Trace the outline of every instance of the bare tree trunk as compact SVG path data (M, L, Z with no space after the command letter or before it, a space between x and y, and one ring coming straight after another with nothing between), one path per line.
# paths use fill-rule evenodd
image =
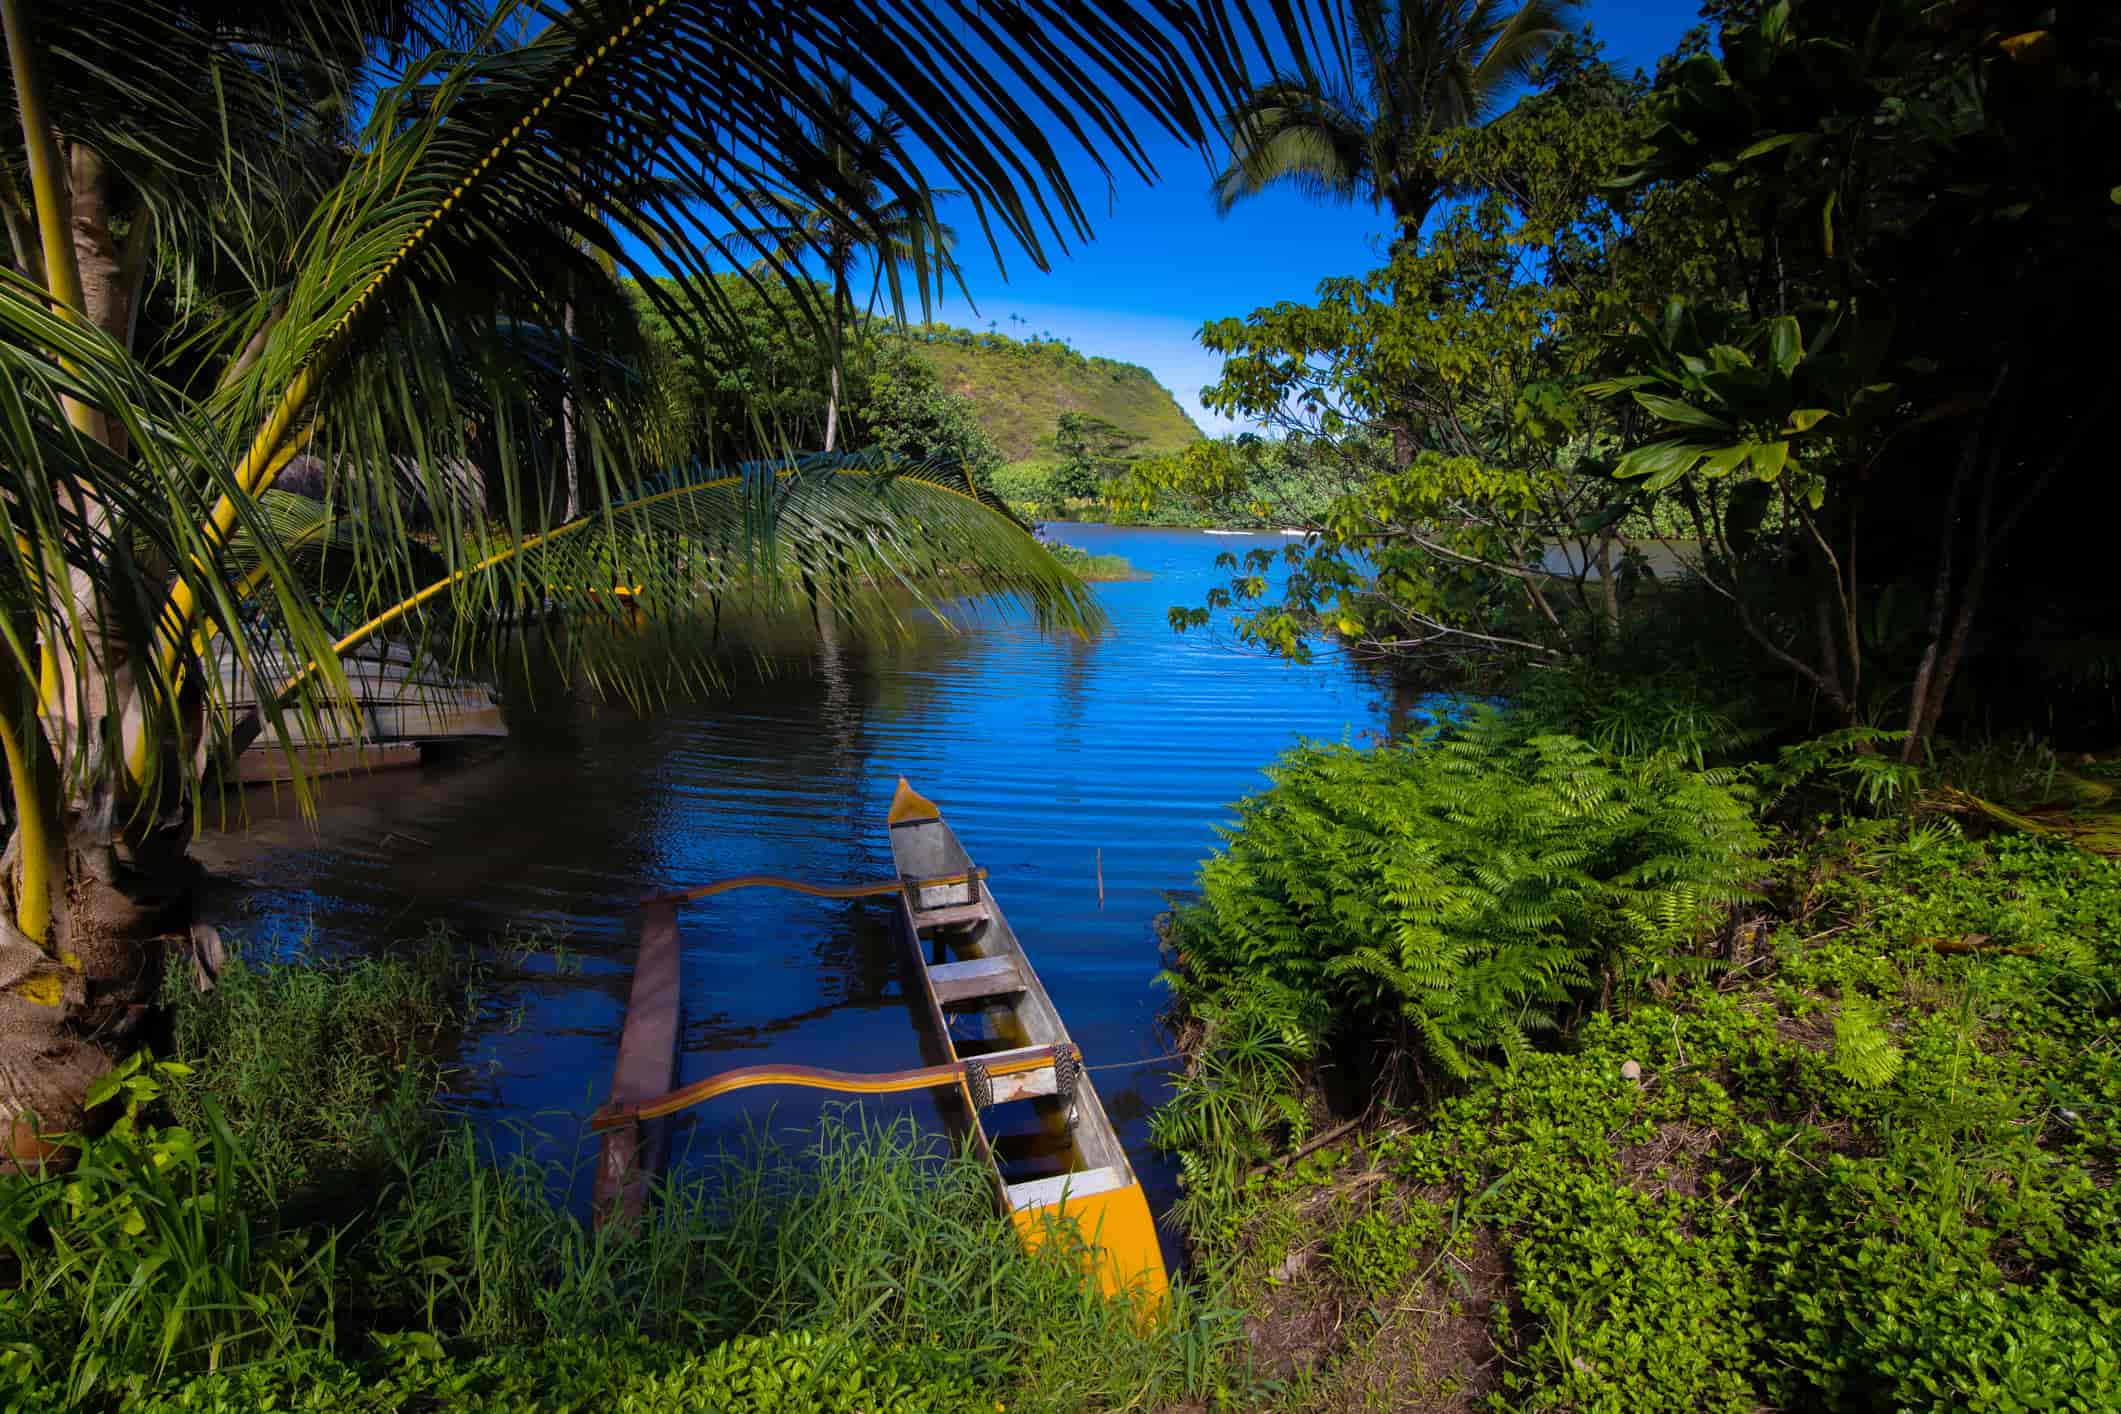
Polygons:
M1620 627L1620 609L1612 557L1614 537L1609 530L1601 535L1597 556L1597 564L1601 582L1602 609L1608 635L1617 637Z
M827 415L823 446L823 450L829 453L835 449L837 424L841 389L840 373L836 359L829 372L829 389Z

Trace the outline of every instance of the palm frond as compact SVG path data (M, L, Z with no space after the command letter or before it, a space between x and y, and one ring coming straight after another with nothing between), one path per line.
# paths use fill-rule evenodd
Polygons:
M1210 189L1219 214L1227 215L1237 203L1279 183L1292 185L1311 195L1344 201L1355 199L1375 187L1366 122L1347 100L1285 76L1254 91L1226 122L1232 149L1229 161Z
M522 539L383 605L331 646L340 655L383 633L449 634L463 663L482 650L495 620L520 614L522 585L539 586L542 612L557 622L612 615L617 587L641 625L664 631L658 650L684 641L711 652L738 645L694 631L704 616L717 624L766 622L788 605L828 610L860 631L902 635L916 616L943 620L945 605L968 598L1014 604L1047 629L1086 634L1103 625L1102 613L1081 582L1051 557L990 493L976 488L962 467L902 464L872 453L826 454L726 468L697 465L656 479L604 511ZM586 656L608 676L639 656L620 639L568 635L562 652ZM291 699L306 685L307 673L286 688Z

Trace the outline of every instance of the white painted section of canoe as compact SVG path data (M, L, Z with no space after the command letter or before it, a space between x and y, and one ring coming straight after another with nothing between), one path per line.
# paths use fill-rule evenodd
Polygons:
M1118 1167L1103 1167L1011 1185L1007 1189L1011 1209L1017 1211L1047 1207L1062 1201L1063 1197L1081 1198L1124 1188L1129 1181L1127 1175Z

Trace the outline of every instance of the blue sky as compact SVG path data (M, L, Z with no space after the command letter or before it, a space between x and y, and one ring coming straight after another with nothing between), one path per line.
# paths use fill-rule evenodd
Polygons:
M1118 175L1108 198L1094 167L1082 162L1077 190L1093 217L1095 239L1054 260L1051 273L1041 273L1011 250L1007 280L961 211L960 255L977 314L954 294L935 308L944 322L1015 334L1049 332L1085 351L1141 364L1152 370L1204 430L1212 434L1234 429L1201 409L1197 392L1217 377L1220 362L1194 340L1202 323L1284 300L1307 301L1323 278L1366 272L1381 263L1386 223L1366 206L1327 206L1278 189L1241 206L1227 218L1217 218L1207 193L1212 173L1197 154L1174 140L1149 143L1162 181L1150 187L1128 173ZM1583 12L1614 63L1649 70L1697 20L1699 0L1588 0Z

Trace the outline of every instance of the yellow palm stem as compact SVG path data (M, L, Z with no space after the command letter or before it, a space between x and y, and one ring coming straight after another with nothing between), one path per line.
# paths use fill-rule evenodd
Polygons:
M294 429L314 389L320 361L309 365L291 382L277 407L257 434L235 472L237 490L250 500L261 494L307 440L309 428ZM163 612L163 635L157 650L157 668L164 679L174 679L181 649L199 608L193 579L180 577ZM151 736L143 713L134 713L127 722L126 765L131 779L137 783L145 778ZM205 531L206 542L216 555L233 530L239 509L233 495L223 494L212 508Z
M0 0L0 24L4 29L22 129L33 199L44 259L47 290L55 303L71 317L78 317L85 306L71 230L69 199L61 172L57 139L44 98L41 78L32 59L29 37L21 0ZM69 422L88 436L101 436L101 420L89 406L70 398L64 400Z
M40 236L47 291L67 317L78 317L85 305L71 229L70 203L61 172L57 139L44 98L41 77L32 59L29 36L21 0L0 0L0 28L4 31L24 141L34 209ZM48 642L39 644L39 701L46 710L55 710L62 687L58 656ZM69 397L61 399L69 423L83 435L102 437L102 419L86 404Z
M416 608L484 572L508 561L522 552L584 530L597 522L597 517L586 516L525 539L429 585L356 628L333 645L334 656L342 656L400 620ZM719 487L740 484L744 478L737 474L698 483L683 485L611 508L604 514L616 517ZM322 669L312 661L276 697L283 704ZM933 490L979 505L977 496L935 483L925 483ZM834 471L835 476L860 476L863 472ZM793 476L793 471L777 473L778 477Z
M352 630L333 645L334 656L343 656L424 604L484 572L507 562L522 552L578 532L595 523L594 518L586 516L521 541L425 587ZM676 488L615 507L609 514L620 514L716 487L740 483L741 476L731 476ZM313 661L294 677L278 696L280 703L287 700L321 670Z
M15 927L40 947L49 949L54 892L65 876L56 794L43 768L34 710L17 714L25 699L15 669L20 647L11 628L6 629L9 647L0 651L0 751L5 753L12 799L11 821L15 830L19 856Z

